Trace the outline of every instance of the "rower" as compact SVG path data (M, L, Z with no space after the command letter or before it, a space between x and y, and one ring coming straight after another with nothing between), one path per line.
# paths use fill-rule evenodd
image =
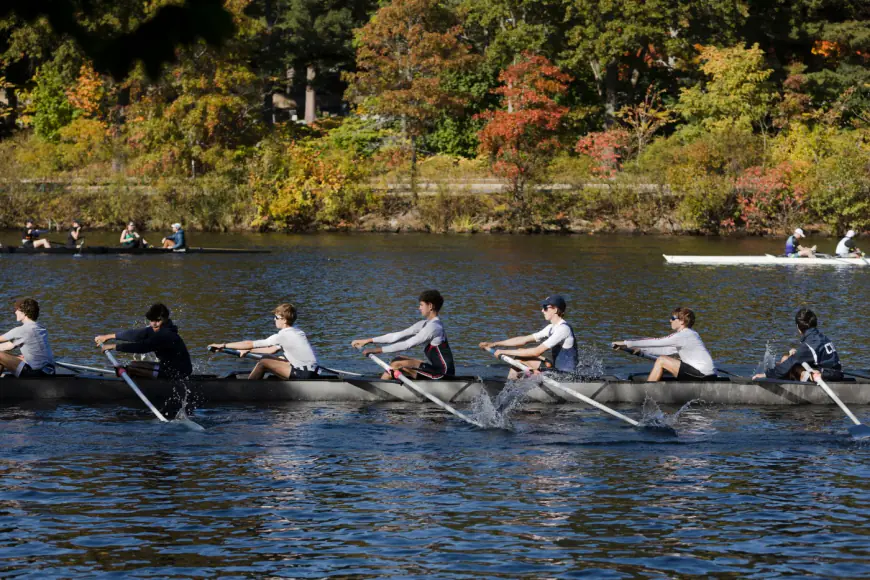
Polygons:
M185 380L192 374L192 365L189 353L176 325L171 321L169 308L159 302L151 306L145 315L150 325L143 328L123 330L110 334L99 335L94 338L97 345L102 347L102 351L113 350L130 353L147 353L154 352L159 362L143 361L133 361L125 367L130 375L146 378L157 378L173 380ZM110 340L124 341L116 344L104 344Z
M423 344L426 361L403 356L398 356L392 360L390 365L395 372L402 372L414 379L419 375L429 379L440 379L455 373L453 357L439 313L445 301L438 290L427 290L420 293L418 307L423 320L402 331L371 338L353 340L352 347L359 348L371 343L387 344L387 346L363 350L363 355L399 352ZM387 372L382 375L383 379L396 378Z
M185 235L180 223L175 223L171 225L173 233L162 239L163 248L178 250L184 249L186 248Z
M863 254L860 249L856 247L854 240L856 233L853 229L846 232L845 237L840 240L836 248L835 253L838 257L855 258L859 258L863 256Z
M71 249L75 249L81 247L85 239L81 235L82 226L78 219L73 219L71 227L69 231L65 247Z
M558 294L545 298L541 305L541 311L548 325L540 331L530 335L519 336L496 342L482 342L478 345L485 350L494 347L515 347L534 342L541 342L536 347L508 350L497 350L493 353L497 358L504 354L517 359L535 372L544 369L552 369L566 373L575 373L578 358L576 342L572 327L562 318L567 306L565 299ZM509 374L509 379L516 379L520 374L513 368Z
M316 356L304 332L294 326L298 313L294 305L286 303L277 306L274 310L274 322L278 332L265 339L252 341L248 340L219 344L210 344L210 348L221 349L227 348L238 349L241 357L249 352L267 354L275 354L282 350L286 361L274 359L261 359L248 376L248 380L261 380L267 371L284 379L308 379L316 377L318 364Z
M149 246L147 242L136 230L136 226L134 222L130 221L125 228L121 231L119 242L122 247L127 248L141 248Z
M816 245L810 248L799 245L797 241L798 240L806 237L802 229L800 228L796 228L791 236L787 239L785 249L785 255L788 257L804 257L815 258Z
M711 380L717 377L713 360L697 332L693 328L695 321L695 314L690 308L678 307L673 310L669 320L673 333L664 337L612 342L612 348L624 347L638 350L646 354L658 356L646 382L657 382L661 380L664 371L667 371L679 381L698 381Z
M39 316L40 311L38 302L31 298L25 298L15 302L14 306L16 319L21 325L3 334L0 338L0 372L7 369L17 377L39 377L54 376L55 372L54 359L49 343L46 329L36 322ZM21 356L17 356L8 352L16 347L20 349Z
M780 363L762 373L754 375L753 379L767 378L806 381L812 381L810 374L801 366L806 362L814 369L820 370L823 380L839 381L844 377L838 354L832 342L822 333L817 328L817 317L814 312L806 308L800 308L796 313L794 318L801 340L800 346L796 349L792 349L780 359Z
M24 230L23 230L21 243L24 248L51 248L50 242L46 239L39 239L40 234L45 232L48 230L40 230L34 227L34 223L32 219L27 219Z

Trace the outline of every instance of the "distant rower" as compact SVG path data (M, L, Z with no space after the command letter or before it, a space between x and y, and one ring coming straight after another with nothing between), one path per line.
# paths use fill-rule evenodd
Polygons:
M248 380L261 380L267 371L284 379L307 379L315 377L318 365L316 356L304 332L293 326L297 318L296 306L286 303L277 306L274 311L274 322L279 331L266 339L251 341L249 340L219 344L211 344L210 347L221 349L225 348L238 349L241 357L248 352L270 354L275 354L282 351L286 361L274 359L261 359L249 375Z
M806 237L801 227L794 230L794 234L787 239L785 247L785 255L788 257L806 257L815 258L816 245L810 248L806 248L798 244L797 240L801 239Z
M673 309L670 319L670 326L674 332L666 337L619 341L611 343L614 348L622 346L631 349L637 349L647 354L659 355L647 379L648 383L660 381L665 370L680 380L709 380L716 377L714 363L698 333L692 329L695 321L695 314L691 309L683 307Z
M536 347L508 350L495 350L495 356L507 355L518 359L533 370L554 369L561 372L574 373L577 365L577 349L575 337L572 327L562 318L567 306L565 299L559 295L554 295L545 299L541 305L541 311L548 325L540 331L530 335L519 336L496 342L480 342L479 347L486 349L497 347L517 347L533 342L541 342ZM514 379L519 376L517 371L512 369L508 377Z
M186 246L184 231L180 223L175 223L171 225L173 233L162 239L163 248L174 249L184 249Z
M49 241L45 239L39 239L40 235L46 232L46 230L40 230L34 227L34 221L27 219L24 230L23 230L21 243L24 248L50 248L51 246Z
M73 219L71 228L68 233L66 244L66 248L73 249L79 248L84 243L84 239L81 235L82 226L78 219Z
M151 306L144 316L150 324L143 328L118 331L115 333L96 336L94 340L105 351L114 349L120 352L135 353L147 353L154 352L159 362L143 361L133 361L126 366L130 375L147 378L160 378L174 380L184 380L192 374L192 365L188 350L175 325L170 318L170 311L165 305L158 303ZM117 344L103 344L110 340L124 341Z
M783 356L779 364L761 373L754 375L752 379L767 378L808 381L812 379L802 366L804 362L821 371L823 380L841 380L844 376L837 352L832 342L817 329L817 317L814 312L806 308L801 308L796 312L794 320L801 338L801 345L796 349L791 349L788 354Z
M417 378L418 374L431 379L440 379L447 375L454 375L455 369L452 355L443 325L438 315L445 301L437 290L426 290L420 294L418 307L423 320L402 331L371 338L353 340L352 347L359 348L371 343L384 343L388 346L363 350L365 355L371 354L399 352L425 343L424 353L427 361L402 356L398 356L391 361L391 367L407 374L412 378ZM383 379L393 378L386 372L382 374Z
M863 254L860 249L856 247L854 240L856 233L853 229L846 232L845 237L840 240L836 248L835 254L839 257L846 257L859 258L863 256Z
M124 230L121 231L119 242L122 247L127 248L140 248L147 247L148 245L147 241L137 232L135 223L131 221L127 225Z
M14 373L16 377L27 376L53 376L55 371L53 354L49 345L47 331L35 321L39 318L39 305L37 301L31 298L25 298L15 302L14 306L16 318L21 325L3 334L0 339L0 371L7 369ZM21 355L17 356L7 352L15 348L20 348Z

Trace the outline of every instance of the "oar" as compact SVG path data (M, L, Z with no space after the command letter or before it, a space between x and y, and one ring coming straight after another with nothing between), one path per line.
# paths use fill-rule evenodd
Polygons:
M267 354L255 353L247 352L244 357L256 360L260 360L264 358L285 361L287 360L283 357ZM327 367L318 364L318 368L324 370L338 374L344 375L361 377L365 375L361 374ZM220 349L212 347L208 347L209 352L223 352L230 355L239 356L240 350L226 348Z
M112 375L116 375L116 371L113 369L107 369L96 367L87 366L57 361L54 363L58 366L72 370L80 370L92 372L100 374Z
M810 373L817 385L821 387L824 391L841 409L855 424L848 429L853 438L862 439L870 437L870 427L862 424L857 418L824 381L821 376L821 372L816 375L817 372L805 362L802 365L806 371Z
M367 354L369 358L381 367L392 376L399 380L413 391L422 396L428 399L445 410L466 422L480 428L484 428L483 424L470 418L446 403L421 388L402 373L393 369L385 362L373 354Z
M613 347L615 350L619 350L635 356L654 361L657 360L657 356L642 352L641 350L620 345ZM714 368L715 373L721 373L725 375L741 379L746 378L735 373L719 368Z
M870 379L870 375L866 374L859 373L851 371L840 371L845 375L860 378L866 379Z
M128 374L126 369L121 365L118 362L110 350L106 350L105 353L110 362L117 370L118 374L131 388L161 422L168 422L168 421L147 398L138 387L133 380Z
M575 390L565 386L545 375L541 375L544 383L549 387L558 389L571 395L576 398L635 427L639 427L639 422L626 416L611 408L580 393ZM508 364L525 373L531 372L530 368L521 362L506 355L501 355L499 358ZM496 351L492 348L487 349L493 356Z

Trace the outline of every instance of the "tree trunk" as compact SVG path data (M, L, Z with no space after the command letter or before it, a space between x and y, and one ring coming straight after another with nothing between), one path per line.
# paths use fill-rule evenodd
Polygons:
M316 118L316 94L314 86L314 80L316 76L316 72L314 66L310 64L307 66L306 77L305 110L304 120L306 124L310 124L314 122Z
M411 160L410 185L412 196L412 202L415 207L418 205L417 176L417 152L416 150L417 140L416 136L411 136L410 140L411 146Z
M615 116L617 109L618 102L617 98L618 76L618 69L616 63L612 62L607 65L605 76L605 110L606 116L605 121L605 125L608 129L615 123Z
M9 107L9 113L4 120L5 128L5 133L12 134L15 130L18 112L18 100L16 90L10 86L5 89L5 93L8 109Z

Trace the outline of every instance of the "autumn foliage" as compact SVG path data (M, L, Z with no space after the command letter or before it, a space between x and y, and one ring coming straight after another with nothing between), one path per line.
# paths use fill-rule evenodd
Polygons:
M527 185L535 182L560 145L557 135L568 108L558 104L555 99L565 93L571 77L552 64L546 57L524 53L520 61L504 70L498 77L502 85L492 91L503 98L500 110L484 112L478 117L487 122L478 135L480 142L480 151L491 158L493 172L507 181L520 211L525 210Z

